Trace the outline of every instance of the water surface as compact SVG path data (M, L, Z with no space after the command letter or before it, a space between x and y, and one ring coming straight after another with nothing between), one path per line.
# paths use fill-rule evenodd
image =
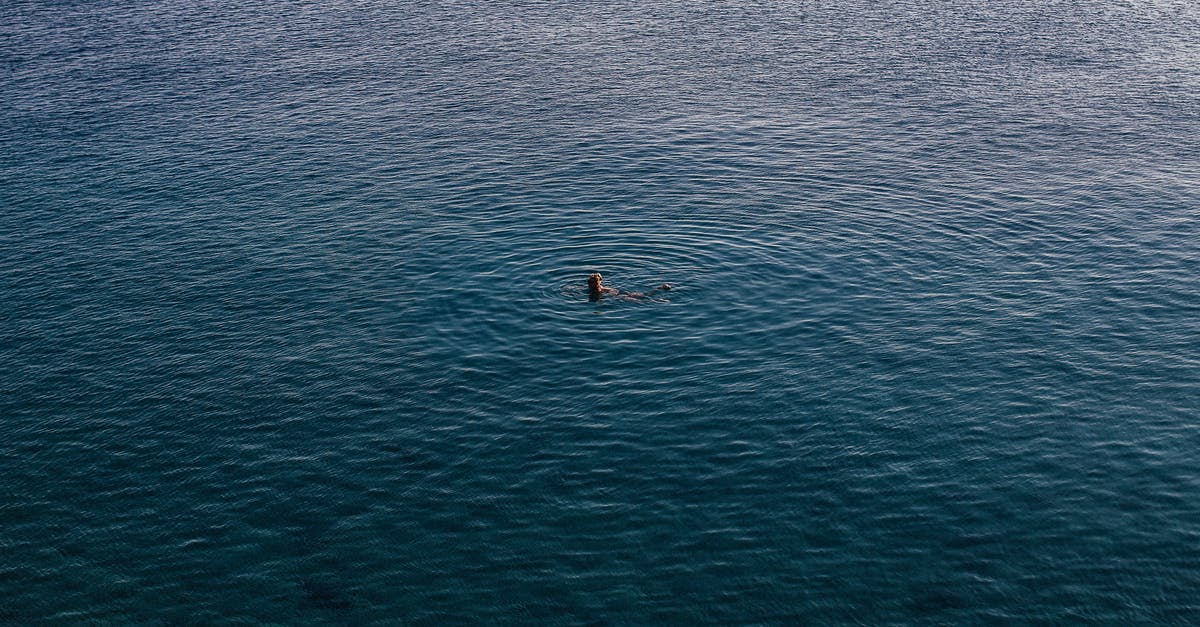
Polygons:
M1200 434L1198 430L1200 202L1200 9L1186 2L685 2L267 1L7 3L0 16L0 552L0 621L134 623L751 623L1194 622L1200 619ZM588 300L583 281L594 270L622 290L677 287L652 301Z

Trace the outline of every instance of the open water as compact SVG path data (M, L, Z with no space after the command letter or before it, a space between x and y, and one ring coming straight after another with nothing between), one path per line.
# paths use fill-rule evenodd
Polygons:
M0 623L709 624L1200 622L1200 4L1181 0L934 0L929 2L786 0L324 0L5 0L0 21ZM591 270L622 291L676 285L650 299L588 301L583 282Z

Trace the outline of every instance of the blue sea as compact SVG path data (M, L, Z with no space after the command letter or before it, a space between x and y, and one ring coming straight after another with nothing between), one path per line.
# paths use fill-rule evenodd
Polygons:
M1183 0L404 0L5 0L0 14L0 624L229 625L254 624L816 625L1200 623L1200 4ZM590 301L584 281L594 271L622 293Z

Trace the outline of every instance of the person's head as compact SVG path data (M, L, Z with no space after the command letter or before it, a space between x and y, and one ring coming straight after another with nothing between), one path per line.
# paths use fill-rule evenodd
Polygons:
M588 283L589 291L594 294L601 292L602 275L599 273L592 273L588 278Z

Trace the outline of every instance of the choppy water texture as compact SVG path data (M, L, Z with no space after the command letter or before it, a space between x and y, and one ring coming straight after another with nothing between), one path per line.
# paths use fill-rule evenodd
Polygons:
M1200 621L1200 263L1200 7L1187 1L684 2L672 0L498 2L11 0L0 9L0 622L384 623L812 623ZM582 282L591 270L625 291L677 284L657 300L588 302Z

